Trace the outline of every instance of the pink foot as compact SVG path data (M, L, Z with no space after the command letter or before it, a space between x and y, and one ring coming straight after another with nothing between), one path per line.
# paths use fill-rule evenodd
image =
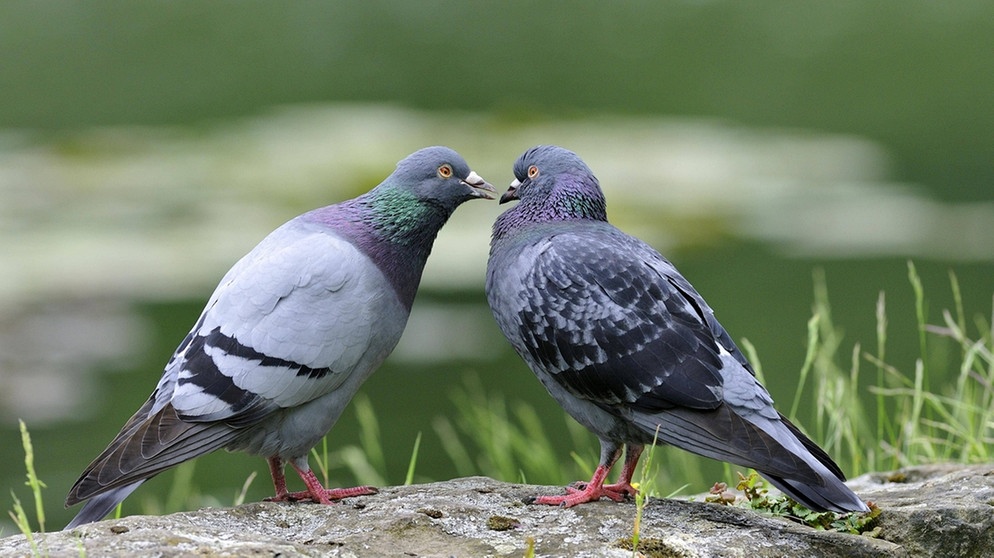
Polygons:
M638 492L631 484L631 480L635 471L638 460L643 450L642 446L634 445L628 445L626 452L626 458L619 482L608 485L603 485L611 467L620 455L620 449L616 447L611 454L605 454L589 482L580 481L572 484L566 488L567 495L561 496L541 496L526 500L529 503L570 507L580 504L599 500L603 496L620 503L627 496L634 497Z
M580 482L566 488L567 494L562 496L540 496L533 499L530 503L549 505L556 505L568 508L579 504L597 501L603 496L617 502L623 501L626 495L634 495L635 489L628 485L628 489L620 488L616 485L602 485L598 487L590 483Z
M619 483L603 486L604 490L616 493L622 496L628 496L634 498L638 492L629 482L619 482Z
M291 462L291 466L295 469L307 487L306 491L288 492L283 472L284 460L278 457L274 456L268 459L276 493L274 497L266 498L265 501L278 502L291 502L307 500L322 504L330 504L334 501L357 496L377 494L379 490L370 486L361 486L350 488L329 489L324 487L312 471L306 466L306 460L303 460L303 465L299 465L295 462Z
M610 467L601 465L596 469L590 482L578 482L566 488L567 494L562 496L541 496L531 499L528 503L548 505L556 505L564 507L571 507L579 504L596 501L603 497L619 502L629 495L634 495L637 491L630 485L630 479L623 479L618 484L607 485L603 484Z

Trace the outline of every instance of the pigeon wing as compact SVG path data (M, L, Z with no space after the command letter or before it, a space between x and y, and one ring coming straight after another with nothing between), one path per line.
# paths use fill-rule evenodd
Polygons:
M576 226L569 233L555 234L521 252L513 264L520 271L504 275L504 288L513 288L518 291L503 327L512 327L516 347L530 362L547 373L574 396L607 406L623 404L645 410L678 407L713 409L722 402L721 352L737 351L702 299L663 257L643 243L614 229L596 229L593 235Z
M276 409L294 407L331 392L343 383L369 352L384 353L397 341L390 334L398 329L381 324L386 308L392 308L384 298L395 296L374 264L350 242L329 233L304 226L288 230L280 229L246 257L223 279L193 331L180 349L176 388L171 401L184 421L225 421L231 424L248 424ZM399 316L401 330L407 316Z

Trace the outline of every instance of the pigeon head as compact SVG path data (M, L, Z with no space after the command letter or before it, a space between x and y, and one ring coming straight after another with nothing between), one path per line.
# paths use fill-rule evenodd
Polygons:
M350 240L372 260L394 285L403 302L410 308L424 267L438 232L461 203L474 199L494 199L495 188L470 169L465 160L451 148L436 146L419 150L400 161L392 174L370 191L354 199L316 210L302 217L307 221L316 221Z
M460 203L477 198L492 199L495 188L470 169L465 160L454 150L440 145L419 150L399 162L395 170L380 188L387 190L394 190L413 201L437 207L450 214Z
M438 231L461 203L474 199L494 199L495 188L470 169L465 160L453 150L446 147L436 146L419 150L399 162L394 172L375 188L354 201L361 209L357 216L371 227L371 233L377 238L405 245L418 245L428 250Z
M543 145L529 149L519 157L514 166L515 179L500 200L500 204L513 200L520 200L519 206L514 211L531 220L562 220L585 219L606 220L606 202L597 180L588 166L573 152L557 146Z

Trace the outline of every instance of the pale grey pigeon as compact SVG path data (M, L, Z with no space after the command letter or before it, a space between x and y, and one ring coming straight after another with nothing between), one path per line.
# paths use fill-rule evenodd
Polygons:
M617 501L636 492L630 483L643 447L655 440L698 454L755 469L782 491L813 510L865 511L869 508L843 483L845 477L831 458L776 410L766 389L758 382L750 365L703 299L671 263L645 243L620 231L607 222L605 199L595 176L577 154L556 146L540 146L526 151L513 166L516 179L499 201L521 200L517 205L500 215L494 224L486 287L489 303L500 329L557 402L575 419L598 436L601 446L600 462L591 480L568 488L565 496L539 496L534 503L570 506L607 497ZM620 457L623 447L628 448L619 483L604 485L609 470Z
M181 463L222 447L267 457L278 501L309 499L320 503L377 492L374 488L325 489L308 466L308 451L329 431L360 386L394 349L405 327L434 238L458 205L475 198L493 199L494 188L475 174L457 152L445 147L430 147L418 151L399 162L395 171L374 189L356 198L299 215L271 233L223 277L194 326L173 355L153 393L110 444L86 469L67 495L66 506L88 501L66 529L101 519L146 479ZM283 468L288 461L307 485L307 491L288 494Z

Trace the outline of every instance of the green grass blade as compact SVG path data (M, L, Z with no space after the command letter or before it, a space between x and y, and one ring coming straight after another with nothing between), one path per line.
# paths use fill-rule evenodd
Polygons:
M360 394L353 400L360 429L359 435L361 447L365 453L368 461L381 477L387 478L385 460L378 421L370 400L366 394Z
M24 460L27 477L26 485L30 487L33 495L36 511L36 516L40 532L45 533L45 515L41 489L47 487L37 476L34 465L34 458L33 447L30 435L23 420L18 420L22 444L25 454Z
M886 357L886 347L888 322L886 312L886 297L885 292L881 291L878 296L876 307L876 332L877 348L875 357L877 374L876 379L877 386L883 387L885 382L885 369L884 364ZM889 419L885 398L881 393L875 394L877 424L876 429L876 440L894 439L893 425ZM876 462L870 465L875 466Z
M792 421L797 419L797 413L808 376L818 353L819 335L819 323L821 320L820 314L816 311L815 315L807 321L808 340L805 358L800 371L798 383L790 410L789 417Z
M422 433L419 431L416 437L413 448L404 482L405 486L412 485L418 457L420 445L422 437Z
M196 465L196 460L192 460L183 463L176 468L173 478L173 482L167 496L165 506L165 512L170 512L179 511L185 508L185 504L189 502L194 491L192 482Z
M452 425L451 421L444 417L436 417L432 424L445 452L449 457L455 467L457 474L462 477L470 476L477 473L476 468L465 445L456 430Z
M7 512L18 528L25 537L29 544L32 550L32 556L39 556L39 550L36 542L26 513L21 502L14 492L11 492L13 503L13 511Z
M235 495L233 502L233 506L241 506L245 501L247 493L252 483L257 476L257 472L253 471L248 475L241 488ZM327 481L325 485L327 487Z
M916 317L918 329L919 350L921 357L923 382L922 387L927 390L929 386L929 379L928 368L929 364L927 342L927 303L924 294L924 287L915 267L912 261L908 260L908 277L913 289L915 300Z

